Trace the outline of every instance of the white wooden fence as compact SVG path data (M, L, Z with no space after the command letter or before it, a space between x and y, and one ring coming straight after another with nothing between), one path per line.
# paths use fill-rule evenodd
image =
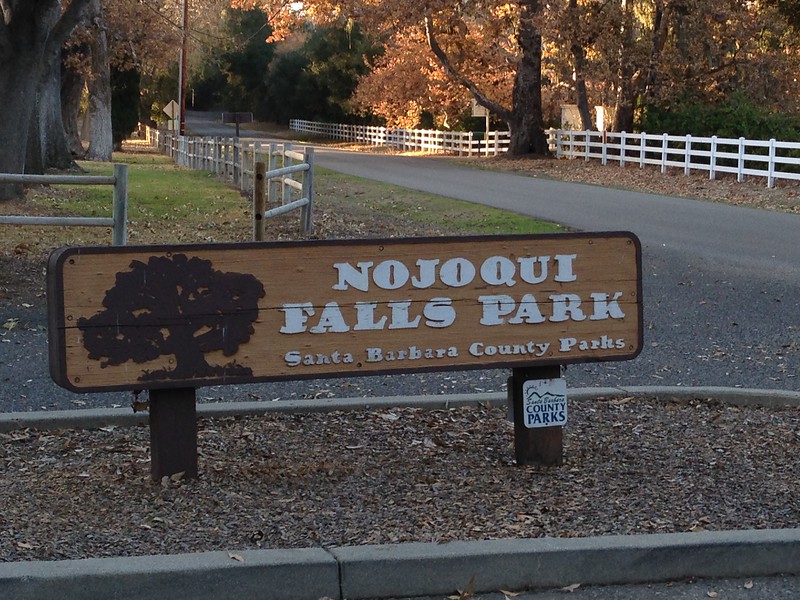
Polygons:
M645 133L633 134L622 132L572 131L554 131L553 142L557 158L599 160L605 165L613 162L623 167L628 165L642 168L646 165L657 166L663 174L671 167L682 169L686 176L693 171L709 172L709 179L715 179L719 173L733 174L740 183L748 176L766 178L768 187L773 188L777 179L800 180L800 143L771 140L748 140L744 138L734 138L679 136L665 134L655 135Z
M115 163L113 176L70 175L0 174L0 184L40 184L95 185L113 185L112 217L89 217L67 216L59 217L15 215L0 215L0 224L13 225L57 226L65 227L84 226L112 227L112 244L117 245L126 245L127 239L128 165Z
M738 138L679 136L664 134L564 130L550 129L546 131L550 148L557 158L599 160L605 165L613 163L623 166L657 166L664 174L669 167L682 169L687 176L694 171L708 172L712 180L722 173L735 175L738 182L742 182L747 176L765 178L768 186L773 188L777 180L800 180L800 143ZM385 146L404 151L442 152L460 155L496 155L507 151L509 143L509 131L489 132L488 143L470 132L444 132L428 130L409 130L292 120L289 125L291 129L344 141L349 141L377 146Z
M262 176L257 167L260 162L266 164L266 170L263 175L266 181L266 206L277 205L267 211L254 210L254 232L260 229L258 221L297 209L301 209L301 227L306 234L312 229L313 183L313 148L306 147L296 152L291 144L267 144L230 137L204 137L182 136L171 132L145 127L145 136L149 143L161 152L170 156L180 165L191 169L208 171L238 188L257 202L256 193L257 176Z
M406 152L420 151L433 153L438 152L470 156L492 156L507 152L510 139L509 131L489 131L488 136L484 133L391 128L372 126L322 123L295 119L290 121L290 129L337 140L390 148Z

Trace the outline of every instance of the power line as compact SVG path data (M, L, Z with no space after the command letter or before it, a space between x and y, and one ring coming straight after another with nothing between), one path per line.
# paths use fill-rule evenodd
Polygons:
M200 35L219 42L230 42L229 38L211 33L200 29L189 27L186 36L199 44L211 49L222 50L226 49L220 44L212 43L196 36ZM155 7L152 0L141 0L141 4L160 18L173 28L178 31L182 32L182 25L161 12L160 7ZM249 42L270 25L265 13L265 21L263 25L246 39L235 44L235 50L242 50Z

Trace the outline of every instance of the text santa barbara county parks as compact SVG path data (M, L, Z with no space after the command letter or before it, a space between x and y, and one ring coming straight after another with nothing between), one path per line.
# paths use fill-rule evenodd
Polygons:
M416 289L429 289L438 282L447 288L462 288L480 280L488 287L512 288L520 283L532 285L541 284L550 278L557 283L576 282L575 265L578 254L558 254L553 256L530 256L513 259L503 256L490 256L477 265L465 258L456 257L443 261L437 258L416 260L414 269L399 260L386 260L376 264L371 261L333 263L337 282L331 288L336 291L356 290L367 293L373 285L382 290L391 291L410 286ZM441 329L453 326L458 316L450 297L433 297L424 302L414 302L408 299L384 301L359 301L342 307L337 301L329 301L320 309L312 302L285 303L279 307L284 316L280 333L288 335L309 333L319 334L428 328ZM517 298L504 293L478 295L477 300L481 307L480 326L489 327L591 320L624 319L625 315L619 304L623 291L607 292L588 293L588 300L572 293L555 293L547 295L546 312L542 312L539 302L533 293L526 293ZM458 348L420 349L412 346L401 353L401 359L458 357ZM317 364L324 357L292 351L285 354L286 365ZM625 344L624 340L602 336L591 349L622 349ZM513 353L527 353L542 357L551 344L529 342L526 348ZM470 345L469 352L474 356L492 355L498 349L475 342ZM380 348L367 348L367 362L377 362L385 359ZM560 351L567 352L580 343L573 338L560 338ZM354 362L352 355L336 352L332 362Z

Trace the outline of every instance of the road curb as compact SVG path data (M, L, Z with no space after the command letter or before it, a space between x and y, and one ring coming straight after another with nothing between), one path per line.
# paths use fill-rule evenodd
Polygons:
M161 597L197 600L268 598L275 600L316 600L320 598L358 600L415 596L448 595L467 588L475 592L559 588L574 584L597 585L656 583L687 578L744 577L800 574L800 529L686 533L561 539L514 539L471 542L423 543L264 551L208 552L193 554L0 564L0 597L27 600L56 597L89 600L131 600Z
M561 588L577 583L584 585L628 584L674 580L689 577L748 577L800 572L800 529L686 533L562 539L520 539L438 544L405 544L393 546L356 546L331 550L340 564L342 597L350 600L384 598L395 596L449 595L458 590L481 592L538 588Z
M39 600L53 598L92 600L130 600L162 598L194 600L266 598L277 600L315 600L326 596L339 598L339 575L336 560L327 552L318 548L305 549L225 552L205 552L192 554L9 563L0 563L0 597L17 600Z
M54 561L0 563L0 597L23 600L54 597L127 600L163 597L177 599L268 598L272 600L371 599L405 596L446 594L469 588L477 592L565 587L574 583L585 585L660 582L693 577L750 577L783 574L800 574L800 529L784 529L571 538L515 539L444 543L414 543L394 545L198 553L191 554ZM505 393L369 398L333 398L296 401L198 404L198 415L217 418L278 412L311 412L406 406L436 408L506 402ZM585 388L568 392L572 401L585 401L601 397L622 396L714 400L741 405L800 406L800 392L713 387L645 387ZM147 424L147 415L126 409L104 409L0 414L0 432L21 428L56 429Z

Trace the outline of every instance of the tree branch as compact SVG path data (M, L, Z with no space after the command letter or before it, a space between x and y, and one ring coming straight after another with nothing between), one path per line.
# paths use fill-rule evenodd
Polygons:
M504 107L492 101L484 95L473 81L454 67L449 57L439 44L433 27L432 18L428 16L424 19L426 36L429 47L449 76L461 85L467 88L472 95L479 104L497 115L505 121L511 120L512 116L512 112Z
M83 22L86 16L86 10L93 0L72 0L72 1L54 27L48 39L48 51L54 46L59 49L67 40L76 26Z
M3 21L6 26L9 24L11 19L13 15L13 6L9 0L0 0L0 12L2 12L3 17Z

